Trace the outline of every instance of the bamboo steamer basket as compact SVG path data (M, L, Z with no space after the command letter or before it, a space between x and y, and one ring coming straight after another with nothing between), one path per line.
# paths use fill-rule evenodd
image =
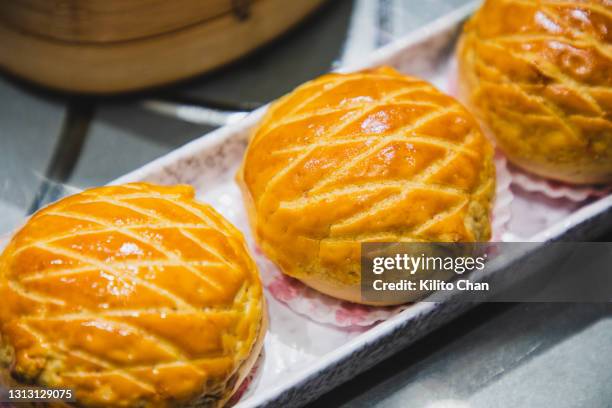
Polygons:
M325 0L43 0L9 0L0 3L0 67L15 75L44 86L63 91L104 94L138 90L166 84L211 70L235 59L278 36L320 6Z

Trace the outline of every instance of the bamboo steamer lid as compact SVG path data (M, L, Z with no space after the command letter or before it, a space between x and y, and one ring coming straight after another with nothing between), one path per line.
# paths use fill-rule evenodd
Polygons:
M64 91L103 94L137 90L169 83L205 72L229 62L278 36L318 7L324 0L186 0L11 0L0 5L0 67L11 73L44 86Z
M40 0L11 0L0 6L0 17L4 23L25 32L64 41L75 42L91 42L98 43L131 40L165 33L207 20L232 11L232 2L228 0L101 0L64 0L60 1Z

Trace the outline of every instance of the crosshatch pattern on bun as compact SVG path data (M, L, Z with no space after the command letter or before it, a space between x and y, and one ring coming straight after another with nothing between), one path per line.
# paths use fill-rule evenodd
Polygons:
M492 147L469 112L456 101L422 80L405 76L390 68L384 68L348 74L328 74L303 85L273 104L252 135L238 179L242 187L255 237L263 252L286 273L329 295L360 303L360 242L429 241L433 242L488 241L491 234L490 217L495 181Z
M13 386L20 382L74 389L80 406L150 407L177 406L220 407L234 392L249 372L261 349L266 324L262 291L256 266L249 255L242 234L210 207L194 200L194 189L188 186L164 187L138 183L92 189L62 200L36 213L12 239L0 259L0 367Z
M461 97L482 121L499 146L513 163L538 175L570 183L612 183L612 8L609 0L562 1L547 0L488 0L466 25L458 48L459 88Z

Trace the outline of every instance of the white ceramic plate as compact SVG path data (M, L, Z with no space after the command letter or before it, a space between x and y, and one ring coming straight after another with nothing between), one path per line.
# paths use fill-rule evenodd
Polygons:
M348 330L319 324L293 312L268 295L271 322L265 345L265 356L260 373L238 405L242 407L281 406L300 406L352 377L447 322L474 305L455 301L418 303L374 327ZM210 203L249 236L243 205L233 177L242 158L250 130L264 112L265 106L236 124L230 125L204 136L145 166L120 178L114 182L150 181L164 184L187 183L196 187L199 198ZM576 203L570 200L553 200L537 194L517 191L511 207L512 216L505 239L519 241L543 241L561 239L586 239L594 237L612 224L612 195L589 202ZM473 10L476 5L470 4L377 51L366 62L340 70L347 71L384 64L393 66L404 72L420 76L429 80L441 89L446 90L451 54L461 23ZM508 275L508 266L488 271L503 281Z

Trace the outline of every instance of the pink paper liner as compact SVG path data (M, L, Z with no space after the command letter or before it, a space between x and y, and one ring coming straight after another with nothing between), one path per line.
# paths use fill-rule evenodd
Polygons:
M357 327L367 327L392 316L408 307L409 305L378 307L362 305L336 299L318 292L295 279L282 274L275 265L268 261L264 267L260 267L260 272L268 276L270 282L267 286L268 291L278 300L295 312L306 317L315 322L344 328Z
M450 60L448 67L448 74L446 78L446 82L447 92L451 97L452 95L455 99L459 99L458 85L458 81L457 62L454 56Z
M251 370L247 376L240 385L238 389L225 405L225 407L230 407L236 405L243 398L251 393L253 384L257 382L261 373L261 368L264 357L264 353L263 348Z
M508 166L512 180L512 184L519 187L524 190L530 192L540 193L550 198L557 199L567 199L576 202L581 202L591 198L597 198L606 196L612 192L612 186L575 186L550 180L531 174L525 172L514 166Z
M308 318L318 323L330 325L342 328L361 327L367 327L389 318L410 306L410 304L405 305L385 307L367 306L339 300L323 294L305 285L298 280L285 275L256 248L255 254L265 286L274 297L295 312ZM510 205L513 199L513 195L510 188L511 180L505 157L497 152L495 156L496 176L496 194L492 217L492 241L500 241L502 236L511 217Z
M496 170L496 186L495 199L492 214L492 241L501 241L504 233L506 232L508 223L511 218L511 206L514 196L510 188L512 180L507 161L504 155L500 152L496 151L494 159Z

